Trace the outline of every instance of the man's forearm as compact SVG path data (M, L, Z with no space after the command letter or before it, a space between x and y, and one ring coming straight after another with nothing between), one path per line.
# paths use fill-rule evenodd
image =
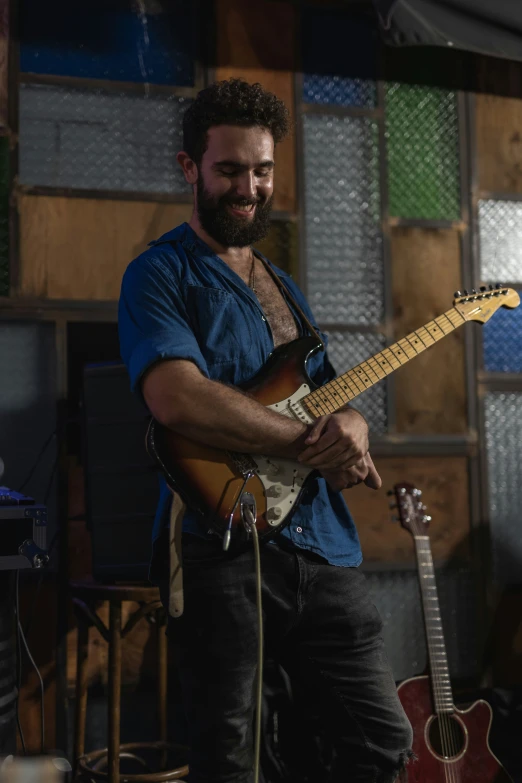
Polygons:
M153 415L163 424L174 431L208 445L239 452L270 454L276 456L295 458L304 449L304 442L309 428L303 423L274 412L237 389L207 379L194 368L182 373L174 362L172 367L161 368L165 376L162 380L161 404L157 404L154 393L148 388L146 378L143 389L145 398Z

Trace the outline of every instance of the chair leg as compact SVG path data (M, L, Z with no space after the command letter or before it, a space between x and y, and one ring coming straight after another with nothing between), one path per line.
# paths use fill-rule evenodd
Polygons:
M87 666L89 634L89 625L78 614L77 664L76 681L75 729L74 752L74 759L76 764L79 757L83 755L85 751L85 737L86 721L87 699Z
M108 745L108 775L111 783L120 783L119 760L120 740L121 688L121 601L110 601L109 634L109 683L108 726L109 730Z
M161 608L156 613L157 636L158 672L157 686L158 688L157 698L158 712L159 737L160 741L167 743L167 698L168 678L167 643L166 628L167 620L165 611ZM167 765L166 751L162 754L161 763L162 769Z

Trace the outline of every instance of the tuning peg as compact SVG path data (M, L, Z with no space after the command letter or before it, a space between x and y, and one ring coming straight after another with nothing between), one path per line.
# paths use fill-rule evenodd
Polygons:
M466 298L469 294L468 290L466 289L465 288L463 292L464 296L466 296Z
M481 292L485 292L487 289L487 287L485 286L480 286L480 290Z
M412 490L412 494L416 497L418 497L422 496L422 491L416 488Z
M500 283L496 283L495 286L496 289L500 289L502 286Z
M391 489L386 492L386 494L389 496L391 496L395 494L393 489L392 491Z
M476 289L473 288L472 290L472 294L476 295L478 293Z
M427 522L431 522L432 521L432 517L429 515L424 515L423 520L423 521Z
M458 298L462 296L462 292L459 290L454 292L454 298Z

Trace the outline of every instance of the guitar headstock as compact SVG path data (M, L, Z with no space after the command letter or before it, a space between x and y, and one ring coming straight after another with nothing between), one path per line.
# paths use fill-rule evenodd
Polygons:
M405 482L395 484L393 489L387 494L395 496L396 506L398 514L398 519L403 527L411 533L414 537L428 534L428 530L431 517L426 514L426 506L421 502L422 492L411 484ZM394 508L395 504L390 507Z
M454 306L463 317L467 320L473 320L484 323L501 307L505 307L511 309L516 308L520 303L520 296L516 290L497 284L496 285L482 286L478 291L474 289L469 293L467 290L455 292Z

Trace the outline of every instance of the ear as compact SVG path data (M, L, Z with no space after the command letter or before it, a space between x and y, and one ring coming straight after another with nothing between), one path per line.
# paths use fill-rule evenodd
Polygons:
M176 158L178 163L181 167L185 178L188 184L193 185L197 183L198 177L198 171L196 163L194 162L186 152L182 151L177 154Z

